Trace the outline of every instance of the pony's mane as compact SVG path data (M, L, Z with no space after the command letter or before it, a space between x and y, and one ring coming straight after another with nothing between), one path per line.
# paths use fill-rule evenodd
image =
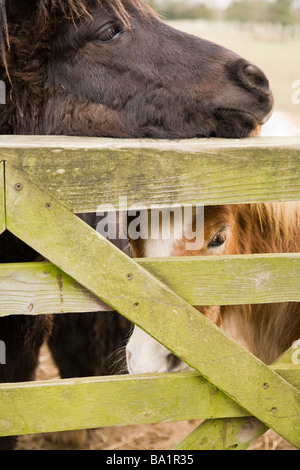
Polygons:
M269 203L251 204L252 215L257 218L260 222L261 229L264 231L264 226L269 225L277 236L282 231L287 234L289 230L294 229L298 230L300 227L300 206L299 202L273 202Z
M150 11L153 15L153 10L141 0L81 0L77 1L71 0L40 0L39 2L38 13L39 17L43 17L45 22L54 14L62 15L66 19L75 20L85 15L89 15L89 9L99 5L103 6L105 8L109 7L121 21L126 24L130 17L129 8L132 7L139 10L139 12L146 16Z
M264 247L269 246L269 250L275 252L288 252L299 251L300 243L300 202L274 202L270 203L250 204L250 216L258 228L257 232L256 245Z

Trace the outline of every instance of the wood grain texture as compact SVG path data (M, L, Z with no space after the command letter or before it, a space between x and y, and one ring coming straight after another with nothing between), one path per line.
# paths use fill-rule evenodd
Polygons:
M225 305L248 304L282 302L289 301L300 301L300 254L293 254L241 255L168 258L138 259L139 265L146 269L163 282L192 305Z
M166 140L168 139L135 139L108 138L98 137L91 138L76 136L48 135L44 136L36 135L0 135L0 149L4 151L7 149L52 149L57 149L59 148L68 150L77 149L81 150L84 149L111 149L116 150L123 149L153 149L173 151L179 150L186 152L197 152L203 148L209 151L213 150L217 147L224 150L234 147L245 148L263 148L267 147L282 148L294 148L300 150L300 137L255 137L239 139L229 139L205 138Z
M196 370L262 422L276 431L296 447L300 447L300 392L234 341L176 294L88 226L82 221L44 191L35 185L21 173L6 164L6 194L7 228L113 308L138 325ZM16 191L15 186L17 182L22 184L22 191ZM264 388L263 383L269 383L268 389ZM57 220L61 221L58 227Z
M196 139L191 141L174 141L91 139L67 137L17 137L13 140L7 136L0 138L0 158L6 161L19 170L74 212L95 212L100 205L108 205L118 210L120 203L120 197L126 197L128 208L134 203L141 208L157 204L165 207L174 205L213 204L300 200L300 138L273 139L267 138L256 138L241 140Z
M33 315L78 312L89 312L108 311L112 309L99 299L54 265L48 262L31 263L0 264L0 316L27 314Z
M225 305L284 302L291 301L300 301L300 254L276 254L262 255L224 256L172 258L134 259L137 263L192 305ZM38 314L105 311L112 309L50 262L38 263L21 263L0 265L0 316L16 314Z
M205 417L244 416L248 413L237 405L203 378L192 372L177 374L99 377L36 382L15 384L0 384L0 435L7 435L31 433L120 425L137 424L170 421L179 421L185 419L197 419L201 416Z

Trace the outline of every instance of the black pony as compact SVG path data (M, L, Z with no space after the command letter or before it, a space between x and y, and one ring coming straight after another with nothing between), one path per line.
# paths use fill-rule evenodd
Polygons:
M0 106L0 122L1 134L57 134L91 136L171 138L212 137L244 137L252 135L271 112L273 101L268 82L262 71L234 53L217 45L178 31L163 23L147 5L140 0L5 0L0 3L0 77L6 87L6 105ZM110 373L108 356L123 343L129 328L129 323L116 313L84 315L26 316L13 316L0 319L0 340L5 342L7 350L6 365L0 365L0 381L25 381L34 379L40 347L50 334L50 347L63 377ZM37 253L5 231L0 238L0 262L35 261ZM0 442L3 448L13 448L14 438L3 438ZM84 218L90 225L96 225L95 216L89 215Z

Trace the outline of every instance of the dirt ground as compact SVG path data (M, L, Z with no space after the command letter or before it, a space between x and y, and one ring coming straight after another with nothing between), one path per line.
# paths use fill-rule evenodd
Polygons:
M160 423L148 425L140 425L105 428L72 432L55 433L31 435L23 436L19 438L17 450L170 450L175 444L179 442L191 432L199 423L199 421L186 421L177 423ZM251 450L297 450L293 447L274 432L270 430L250 447ZM42 350L37 378L40 380L53 379L58 377L58 373L47 348L45 346Z

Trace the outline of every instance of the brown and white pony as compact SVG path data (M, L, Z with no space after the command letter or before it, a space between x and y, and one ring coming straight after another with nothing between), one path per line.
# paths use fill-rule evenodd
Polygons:
M145 257L182 256L273 253L291 253L300 252L300 202L286 202L282 203L272 203L208 206L204 208L204 243L200 250L186 250L190 243L190 237L185 238L184 233L178 234L174 226L174 238L167 240L131 240L134 256ZM300 338L300 303L289 302L285 303L225 306L215 306L195 307L237 341L266 363L271 363L295 341ZM181 370L189 367L135 325L133 333L127 345L127 365L130 373L160 372ZM300 135L300 127L287 117L283 120L280 113L275 113L263 135Z

